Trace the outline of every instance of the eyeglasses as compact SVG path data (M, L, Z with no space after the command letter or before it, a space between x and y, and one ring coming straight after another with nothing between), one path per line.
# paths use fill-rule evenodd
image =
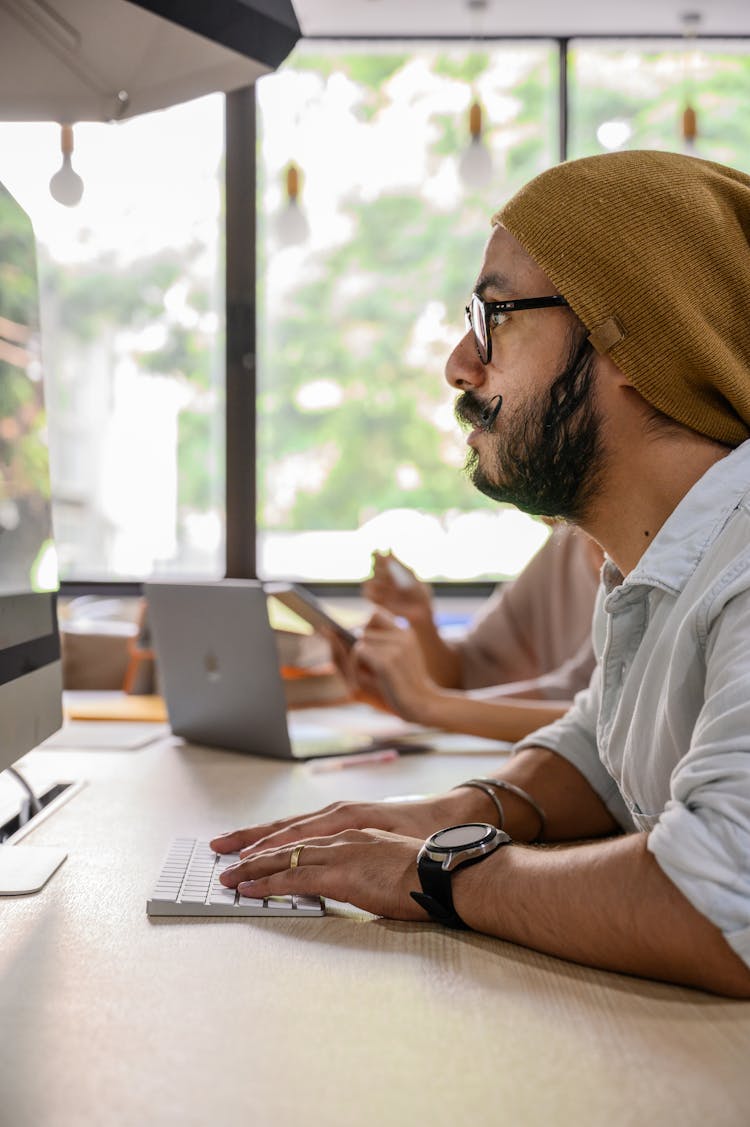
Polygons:
M492 354L492 343L491 330L493 326L493 320L497 315L521 310L552 307L569 306L566 300L561 294L535 298L525 298L494 302L484 302L475 292L465 310L466 331L472 331L480 360L484 364L488 364Z

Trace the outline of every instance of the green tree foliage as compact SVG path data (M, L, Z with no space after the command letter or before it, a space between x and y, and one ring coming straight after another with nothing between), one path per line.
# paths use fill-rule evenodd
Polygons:
M77 340L83 344L97 339L106 327L139 329L164 318L164 294L190 267L190 260L197 251L193 247L188 258L183 251L174 250L136 261L124 269L114 255L109 254L76 266L63 268L50 263L45 280L46 297L56 305L64 324L71 326Z
M441 376L449 347L443 344L431 351L423 368L409 358L427 305L440 309L447 334L457 341L462 333L463 312L490 228L489 216L516 185L548 164L554 67L545 65L545 51L531 60L513 92L513 111L504 123L489 127L495 147L507 153L496 183L486 193L468 192L457 209L438 208L418 191L395 189L371 198L350 190L340 205L352 231L349 241L311 255L298 283L289 286L282 306L262 309L259 415L260 525L266 528L309 529L352 529L382 510L410 507L441 516L448 511L494 508L470 486L443 450L446 439L435 426L435 413L454 397ZM371 123L398 105L391 83L402 78L415 59L402 55L346 55L337 57L302 54L295 57L294 66L329 79L339 73L360 86ZM430 75L453 84L478 84L497 61L491 54L463 50L427 55ZM433 111L429 123L428 162L453 161L468 140L465 108L453 113ZM307 406L304 391L318 381L337 387L332 406ZM403 466L411 471L408 489L401 483ZM412 144L425 147L423 130ZM412 99L427 97L415 88Z
M666 51L644 49L635 43L625 47L574 45L570 62L571 90L570 117L571 158L602 152L596 133L603 121L625 121L632 129L626 147L677 150L683 147L682 114L688 101L697 113L698 134L694 150L695 155L750 170L750 56L703 45Z
M50 311L50 320L57 324L57 350L66 355L81 354L90 343L111 340L127 331L134 333L158 326L163 338L157 347L130 346L129 354L140 372L170 378L184 386L186 404L178 419L178 504L182 510L202 510L216 503L217 486L221 488L224 473L216 463L217 418L222 408L211 376L216 345L215 334L200 327L200 316L213 308L214 302L208 286L194 265L203 250L202 246L169 250L134 262L124 269L110 256L64 268L50 261L45 264L45 298ZM168 309L164 301L169 289L179 283L187 285L185 305L189 315L181 318ZM62 373L58 372L54 389L57 407L63 416L66 409L66 387ZM137 456L138 436L133 435L133 457ZM117 358L112 352L111 367Z
M295 528L355 528L367 514L406 505L440 513L450 508L483 506L484 501L459 478L455 468L440 461L438 434L425 412L450 396L438 372L413 371L404 361L416 317L426 301L442 301L452 311L462 308L467 283L466 262L478 263L487 230L457 230L449 241L450 217L430 212L414 197L380 197L368 206L356 239L330 254L323 276L295 291L293 312L278 324L274 337L273 379L264 381L260 405L263 464L271 474L284 455L335 449L335 460L322 489L300 490L288 524ZM313 380L333 380L340 388L341 404L329 410L309 411L297 406L298 392ZM413 463L420 469L421 485L407 494L397 485L396 470L401 463ZM363 290L349 297L341 280L366 274ZM425 247L442 248L443 253L425 254Z

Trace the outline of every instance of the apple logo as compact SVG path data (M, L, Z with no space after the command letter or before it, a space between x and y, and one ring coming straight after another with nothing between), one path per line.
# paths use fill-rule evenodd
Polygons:
M204 655L203 664L209 681L214 682L218 681L220 677L219 663L216 655L213 651L209 651Z

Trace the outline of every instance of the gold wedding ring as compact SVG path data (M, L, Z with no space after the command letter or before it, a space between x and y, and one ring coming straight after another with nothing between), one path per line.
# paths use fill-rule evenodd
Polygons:
M299 864L299 859L303 849L304 849L304 843L295 846L291 853L289 869L295 869Z

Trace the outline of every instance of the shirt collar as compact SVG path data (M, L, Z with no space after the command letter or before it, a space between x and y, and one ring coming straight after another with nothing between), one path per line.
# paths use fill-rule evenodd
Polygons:
M639 585L653 586L675 592L680 591L694 571L707 549L711 545L734 510L750 490L750 439L713 465L690 489L670 515L633 570L624 580L619 570L610 560L606 561L603 573L604 588L609 591L621 583L624 588Z

